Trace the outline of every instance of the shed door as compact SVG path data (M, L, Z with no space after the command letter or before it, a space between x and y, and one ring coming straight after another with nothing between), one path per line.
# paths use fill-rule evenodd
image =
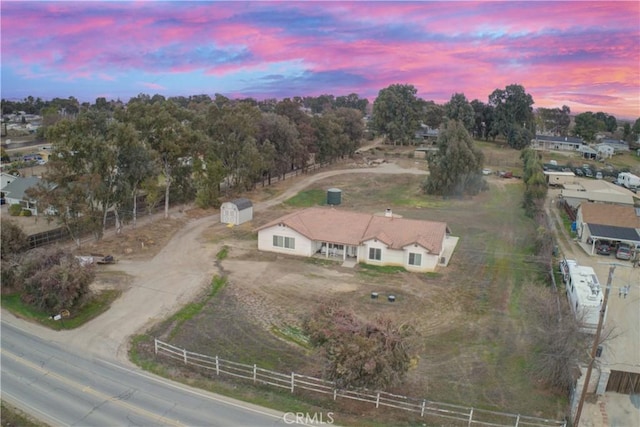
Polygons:
M230 223L236 223L235 219L234 210L229 208L224 208L222 211L222 220L221 222L229 224Z

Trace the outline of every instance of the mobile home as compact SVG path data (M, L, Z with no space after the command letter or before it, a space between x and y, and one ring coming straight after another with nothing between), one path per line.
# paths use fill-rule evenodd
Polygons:
M598 325L600 312L604 296L597 276L592 267L578 265L576 261L572 260L563 260L561 263L561 270L566 287L568 301L573 313L581 323L584 332L595 333Z

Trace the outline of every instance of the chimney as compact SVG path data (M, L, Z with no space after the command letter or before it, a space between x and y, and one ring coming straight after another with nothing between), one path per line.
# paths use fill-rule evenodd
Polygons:
M385 217L391 217L391 218L393 217L391 208L387 208L385 211Z

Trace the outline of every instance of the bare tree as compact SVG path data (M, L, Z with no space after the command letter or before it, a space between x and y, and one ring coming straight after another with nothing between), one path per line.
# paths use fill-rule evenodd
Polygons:
M401 383L411 363L411 338L416 330L409 325L396 325L389 318L379 317L372 322L359 319L352 311L342 308L335 301L321 305L316 312L305 320L304 329L313 345L323 348L327 358L326 377L334 382L340 387L366 387L383 388Z

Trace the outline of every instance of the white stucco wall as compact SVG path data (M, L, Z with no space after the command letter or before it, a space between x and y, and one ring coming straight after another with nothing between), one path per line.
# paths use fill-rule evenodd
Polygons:
M258 250L267 251L300 256L312 256L315 251L316 251L315 244L308 239L306 237L284 225L277 225L258 231ZM295 240L295 249L291 249L282 247L273 247L273 236L275 235L286 237L293 237Z

